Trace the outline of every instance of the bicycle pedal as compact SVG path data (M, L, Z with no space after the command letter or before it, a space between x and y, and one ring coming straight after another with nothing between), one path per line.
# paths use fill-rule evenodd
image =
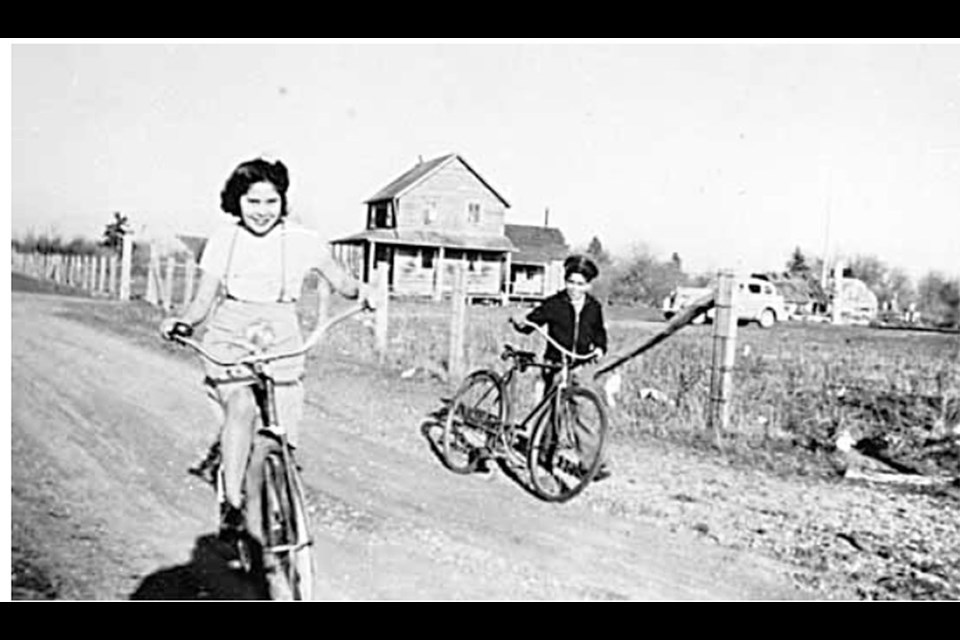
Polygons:
M237 571L246 571L243 561L238 558L227 560L227 567L232 570Z

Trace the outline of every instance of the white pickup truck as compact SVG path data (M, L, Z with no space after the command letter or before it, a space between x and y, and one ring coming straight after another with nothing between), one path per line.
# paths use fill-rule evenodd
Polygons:
M787 316L783 297L771 282L753 277L739 278L735 297L735 304L739 320L757 323L760 327L767 328L771 327L778 321L784 320ZM662 307L667 321L689 304L714 290L710 287L678 287L663 302ZM708 319L712 322L716 308L712 308L705 314L701 314L692 321L698 325Z

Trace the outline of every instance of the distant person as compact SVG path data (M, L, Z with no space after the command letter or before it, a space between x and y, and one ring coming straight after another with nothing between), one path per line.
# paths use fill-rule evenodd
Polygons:
M599 274L599 269L589 257L581 255L571 255L563 262L565 287L547 298L526 316L526 321L539 326L546 326L548 335L566 349L580 355L595 354L599 358L607 353L607 335L602 306L596 298L589 293L590 285ZM583 454L591 460L595 455L598 444L598 434L578 422L578 440ZM547 361L560 364L562 356L555 346L548 342L543 358ZM543 369L544 390L550 389L555 377L554 371ZM594 479L601 480L610 476L609 465L605 459ZM514 328L527 335L535 329L514 322Z
M369 300L366 287L338 266L318 232L287 221L289 176L284 163L260 158L241 163L228 178L220 195L220 206L232 219L214 232L206 244L200 262L201 280L193 301L181 316L163 319L159 332L169 340L178 322L193 328L204 323L203 345L217 357L229 362L250 352L236 342L249 343L249 328L268 325L274 337L266 352L285 352L303 346L295 304L308 271L315 270L328 280L334 289L347 298ZM223 420L218 438L204 462L190 471L211 474L222 454L225 500L222 507L220 529L222 536L236 535L243 529L242 486L258 415L249 371L234 371L206 362L206 386L222 410ZM271 365L277 384L276 397L278 416L292 446L297 444L297 425L302 413L304 356L277 361Z

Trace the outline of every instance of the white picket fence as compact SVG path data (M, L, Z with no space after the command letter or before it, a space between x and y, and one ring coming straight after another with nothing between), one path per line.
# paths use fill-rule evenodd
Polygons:
M197 265L192 255L173 255L161 256L157 247L149 247L150 258L144 283L142 277L135 282L133 271L133 244L131 238L126 236L120 254L80 255L11 251L12 271L38 279L77 288L99 297L107 297L125 301L135 297L168 310L187 304L192 298L197 276Z
M124 262L117 254L86 255L46 254L37 252L23 253L13 249L11 255L13 272L27 275L34 278L81 289L95 295L125 299L129 299L129 265L125 279L121 269Z

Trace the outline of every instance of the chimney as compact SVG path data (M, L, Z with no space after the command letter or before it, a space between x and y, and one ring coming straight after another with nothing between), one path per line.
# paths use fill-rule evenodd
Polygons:
M549 225L549 208L548 206L545 210L544 223L544 227L548 227Z

